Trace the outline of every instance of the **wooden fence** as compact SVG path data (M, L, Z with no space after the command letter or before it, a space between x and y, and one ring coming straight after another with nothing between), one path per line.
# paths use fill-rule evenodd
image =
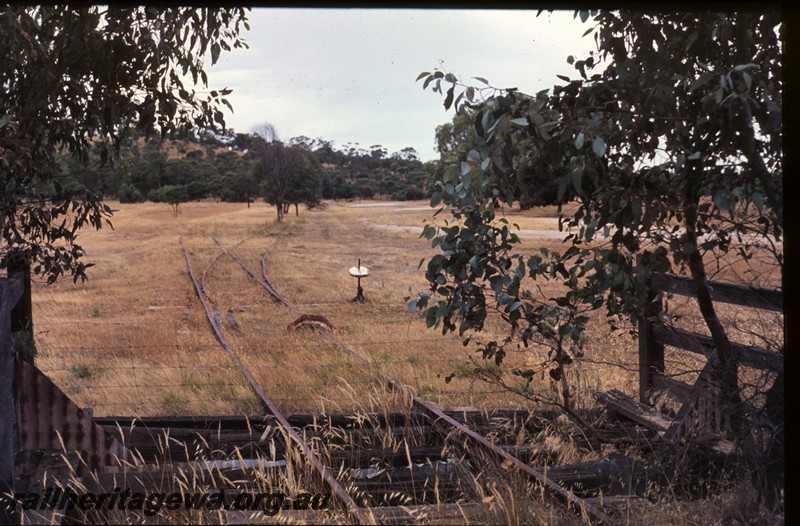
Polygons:
M32 364L16 355L12 342L12 311L23 297L24 283L21 275L14 273L10 276L0 278L0 524L11 524L20 522L13 509L9 510L3 501L3 495L14 493L15 461L18 452L40 450L66 450L80 452L86 466L92 469L114 466L129 456L128 450L115 437L93 421L91 409L79 408L43 373Z
M15 376L15 365L11 335L11 312L23 294L23 280L18 276L0 278L0 524L7 524L14 521L13 512L6 507L1 496L9 492L13 494L14 482L14 465L16 449L16 421L14 380Z
M696 297L696 284L688 278L658 273L651 277L649 285L654 292L647 311L639 323L639 399L642 404L648 404L652 392L667 390L683 404L675 417L668 425L664 437L672 443L688 431L708 431L717 435L725 426L725 416L718 406L717 386L713 382L713 371L719 361L712 338L662 324L659 320L663 292L691 297ZM710 286L712 299L717 302L777 312L783 312L783 292L726 283L712 282ZM666 375L664 356L665 345L705 356L708 360L693 386ZM784 369L783 354L757 347L732 343L741 365L756 369L782 373Z

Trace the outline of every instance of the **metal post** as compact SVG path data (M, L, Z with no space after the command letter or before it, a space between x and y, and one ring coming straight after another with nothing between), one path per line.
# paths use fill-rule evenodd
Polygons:
M360 282L361 276L359 273L356 277L357 277L357 293L356 297L351 300L351 303L365 303L366 299L363 293L363 289ZM357 266L358 272L360 272L361 266L361 260L359 257Z

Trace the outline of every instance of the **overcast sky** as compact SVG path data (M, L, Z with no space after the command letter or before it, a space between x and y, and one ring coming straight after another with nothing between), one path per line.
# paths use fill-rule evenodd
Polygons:
M215 89L226 87L234 89L229 98L235 113L226 115L227 126L239 132L250 132L254 126L266 122L273 124L282 140L302 135L334 141L335 147L357 142L363 149L379 143L392 153L411 145L424 161L439 158L433 146L435 126L449 121L454 114L443 109L443 97L414 81L420 72L440 67L466 81L477 84L471 77L481 76L497 87L516 87L529 94L555 85L557 73L575 77L577 73L566 61L567 55L584 55L595 46L591 36L580 38L589 25L574 19L572 11L543 13L537 18L534 10L306 9L256 8L249 13L250 31L243 34L250 48L223 54L216 66L209 69L209 87Z

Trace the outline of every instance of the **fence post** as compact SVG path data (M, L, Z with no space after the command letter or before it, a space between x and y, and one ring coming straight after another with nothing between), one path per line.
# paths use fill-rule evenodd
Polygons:
M14 464L17 446L15 379L15 359L11 337L11 313L23 293L23 281L14 273L10 277L0 278L0 524L19 524L13 497L9 502L5 495L14 493Z
M648 297L638 323L639 376L639 396L642 403L649 404L649 394L654 385L656 376L664 374L664 345L657 342L652 331L652 327L662 309L660 291L652 290L651 280L644 271L643 267L649 263L648 258L640 253L637 257L637 265L638 269L637 278L648 290Z

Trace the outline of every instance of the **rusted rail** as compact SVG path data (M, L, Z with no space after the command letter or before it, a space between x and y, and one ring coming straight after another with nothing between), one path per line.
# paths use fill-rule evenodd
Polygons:
M240 358L227 341L223 333L216 322L211 308L204 296L202 289L193 271L188 251L185 246L181 235L180 244L185 256L188 272L215 336L245 377L268 410L300 449L307 460L311 463L315 470L337 498L346 508L356 522L363 523L367 522L367 517L362 508L361 509L333 475L317 457L302 438L293 428L249 371L243 364Z
M498 458L511 462L513 466L531 478L544 485L547 490L570 503L575 505L589 516L602 524L612 524L611 519L599 509L578 497L537 470L524 463L503 449L492 443L469 427L455 420L433 404L421 398L408 387L390 378L388 382L389 387L410 397L415 407L431 418L434 423L444 422L448 426L464 435L475 445Z
M599 509L578 497L554 481L549 479L545 475L524 463L518 458L492 443L469 427L455 420L433 404L419 397L412 389L398 381L390 378L385 378L390 388L411 398L414 407L427 416L437 425L443 423L467 437L476 446L492 455L496 458L508 461L520 471L541 484L550 492L556 496L575 506L598 523L611 524L611 519ZM215 242L225 251L259 284L288 307L299 313L300 311L287 299L279 293L268 277L266 270L266 256L262 257L262 268L263 280L258 280L244 262L234 253L228 249L216 238L212 236ZM366 366L371 373L375 371L370 362L323 329L318 329L320 334Z
M257 277L238 255L231 251L221 243L217 237L213 234L210 235L212 239L220 248L223 254L227 254L239 264L242 268L255 283L265 289L272 298L275 303L282 303L293 308L294 310L298 310L290 305L287 299L280 294L271 282L267 280L263 281Z
M279 292L269 278L266 271L266 255L263 256L261 262L263 280L258 279L252 271L240 257L225 247L216 237L212 235L212 239L220 246L222 250L233 258L254 281L261 286L271 295L283 304L300 315L301 311ZM318 332L332 343L338 346L350 356L373 372L373 366L369 361L333 336L330 332L322 328L318 328Z

